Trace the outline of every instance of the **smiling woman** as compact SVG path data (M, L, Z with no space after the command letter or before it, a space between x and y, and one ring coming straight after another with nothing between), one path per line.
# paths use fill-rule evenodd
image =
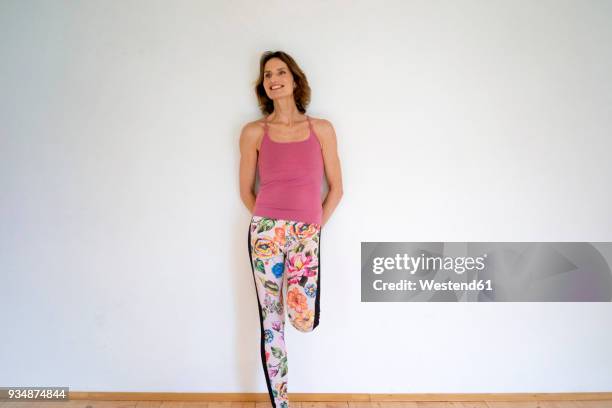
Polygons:
M264 118L245 124L240 135L240 191L242 200L251 213L248 235L248 247L259 310L261 333L261 357L272 408L289 408L287 389L288 362L284 338L285 314L287 309L291 324L301 332L310 332L319 326L321 286L321 231L342 197L342 180L334 128L328 120L313 118L306 114L311 92L306 76L291 56L281 51L263 53L260 62L260 73L255 85L255 90ZM324 175L330 188L325 198L321 201L321 188ZM260 190L255 195L254 188L257 171L260 177ZM287 295L282 294L287 286Z

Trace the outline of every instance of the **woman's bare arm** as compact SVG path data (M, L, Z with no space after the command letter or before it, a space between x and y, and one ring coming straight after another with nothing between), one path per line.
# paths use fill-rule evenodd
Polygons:
M239 141L240 153L240 161L239 180L240 196L244 204L252 215L256 199L256 195L254 192L258 151L257 150L257 125L252 122L245 125L242 130Z
M332 123L324 119L319 119L318 134L321 142L325 173L329 190L323 202L322 226L324 226L337 206L343 195L343 188L340 161L337 150L337 139Z

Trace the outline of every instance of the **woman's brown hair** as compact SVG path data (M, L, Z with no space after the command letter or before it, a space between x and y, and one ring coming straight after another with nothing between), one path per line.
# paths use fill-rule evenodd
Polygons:
M311 92L306 76L292 57L283 51L265 51L260 58L260 68L259 77L256 82L255 89L260 109L264 115L271 114L274 110L274 106L273 102L267 95L263 85L264 75L264 69L266 62L272 58L278 58L286 63L293 76L296 86L293 93L297 109L302 113L306 113L306 108L310 102Z

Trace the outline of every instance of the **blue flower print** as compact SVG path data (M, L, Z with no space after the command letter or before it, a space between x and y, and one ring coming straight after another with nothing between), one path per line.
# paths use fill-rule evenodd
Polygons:
M278 278L282 276L283 274L284 269L284 265L281 261L280 263L275 264L272 269L273 274Z
M270 343L273 341L274 335L274 334L271 329L266 329L264 333L264 338L266 343Z
M306 285L305 284L304 291L309 297L315 297L316 295L316 285L315 283L311 283Z

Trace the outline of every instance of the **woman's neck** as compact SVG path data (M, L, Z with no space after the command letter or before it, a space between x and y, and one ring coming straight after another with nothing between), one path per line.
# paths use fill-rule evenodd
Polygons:
M294 101L292 100L288 103L283 103L283 101L278 101L278 104L275 100L274 108L274 112L269 116L268 121L276 123L281 123L287 126L291 127L295 123L301 121L303 117L301 113L297 108Z

